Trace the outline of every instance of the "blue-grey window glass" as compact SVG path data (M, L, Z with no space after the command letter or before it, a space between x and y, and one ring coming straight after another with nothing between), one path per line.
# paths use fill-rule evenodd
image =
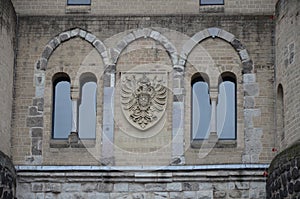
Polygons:
M206 82L202 81L197 81L192 84L192 139L207 139L209 135L210 127L211 110L210 99L208 89L208 85Z
M70 133L71 132L72 112L72 104L70 96L70 83L67 78L61 78L55 82L54 85L54 94L53 115L53 138L60 139L66 139Z
M224 5L224 0L200 0L200 5Z
M89 81L91 82L85 82L82 87L81 90L81 103L79 107L79 137L83 139L93 139L95 138L96 126L96 96L97 84L94 82Z
M67 1L68 5L90 5L91 4L91 0L69 0Z
M236 139L236 94L235 83L231 81L223 81L219 86L219 92L217 108L217 131L219 139Z

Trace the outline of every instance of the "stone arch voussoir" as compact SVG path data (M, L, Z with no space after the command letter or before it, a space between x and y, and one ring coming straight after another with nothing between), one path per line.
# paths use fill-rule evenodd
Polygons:
M74 38L81 38L88 42L98 51L102 58L105 65L108 65L108 56L107 49L103 42L100 40L94 35L90 33L89 32L79 28L75 28L61 33L50 40L46 45L40 57L35 66L37 70L41 70L45 71L47 68L48 61L54 51L58 46L64 42Z
M112 61L112 64L116 64L122 51L132 42L141 38L150 38L158 42L165 48L169 55L171 59L173 66L178 65L178 55L177 50L175 47L164 35L157 31L153 30L149 28L144 28L142 29L138 29L134 30L125 36L117 43L116 47L111 49L110 53Z
M199 32L193 35L183 46L180 56L179 64L183 66L184 66L186 62L189 55L195 46L201 42L202 41L208 38L213 38L217 37L226 41L231 44L234 49L238 52L243 68L242 70L243 74L252 73L253 71L253 62L250 57L244 45L232 34L222 29L214 27L213 27L206 29Z

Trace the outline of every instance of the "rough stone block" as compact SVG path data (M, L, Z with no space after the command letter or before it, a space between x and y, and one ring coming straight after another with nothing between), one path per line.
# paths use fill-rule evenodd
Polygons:
M243 77L243 83L247 83L245 84L251 83L255 83L256 81L256 75L254 74L244 74Z
M118 42L116 49L120 54L127 45L126 41L124 40L122 40Z
M221 199L222 198L226 198L226 191L214 191L213 195L215 199L216 198Z
M99 183L97 186L97 190L98 192L102 192L107 193L108 192L112 192L113 188L113 184L109 183Z
M85 184L81 184L81 190L84 192L90 192L98 190L98 185L95 183L83 183Z
M53 49L49 46L47 45L44 50L42 54L42 58L46 59L50 59L49 58L51 55L53 51Z
M42 183L32 183L31 186L31 191L34 192L43 192L44 190L43 191L44 187L44 184Z
M79 35L81 38L85 38L85 37L87 33L86 31L82 30L79 31Z
M80 29L78 28L74 29L70 31L70 36L73 37L80 35L79 34Z
M33 116L35 117L27 117L26 123L27 127L43 127L43 117L37 116Z
M106 51L106 49L103 43L99 40L95 40L93 43L93 45L97 50L99 53L102 53Z
M85 40L91 43L96 39L96 36L90 33L87 33L85 37Z
M125 42L128 44L135 40L135 38L134 34L131 33L127 35L124 37Z
M248 50L244 49L240 51L239 50L239 54L242 61L248 61L249 60L249 56L247 51Z
M132 192L140 192L145 191L145 188L143 184L129 184L129 191Z
M166 192L155 192L154 195L154 199L167 199L168 197L168 193Z
M57 37L53 38L48 44L52 49L56 49L59 45L60 43L60 39Z
M64 183L62 186L62 192L77 192L81 191L81 184L77 183Z
M195 191L184 191L183 194L183 198L186 199L193 199L197 198L197 192Z
M60 193L61 191L61 184L59 183L46 183L45 186L44 191L45 189L45 192Z
M128 192L129 188L128 187L128 183L117 183L115 184L114 185L113 191L114 190L116 192Z
M199 189L199 183L193 182L184 182L183 185L182 189L184 190L182 191L198 191Z
M182 184L180 183L168 183L167 186L167 191L182 191Z
M226 31L221 29L221 31L219 33L219 37L230 43L231 42L232 42L235 37L234 35Z
M133 193L132 195L132 199L146 199L146 193Z
M209 37L210 33L209 35L208 31L203 31L196 33L191 39L196 43L198 43L204 39L208 37Z
M150 38L153 38L155 40L159 40L160 35L161 36L159 32L155 31L151 31L150 36Z
M248 190L250 187L249 182L235 182L235 185L237 189L242 190Z
M154 184L150 183L149 184L145 184L145 190L148 191L165 191L167 186L166 184L162 183L158 183Z
M248 96L244 97L244 108L249 109L250 109L255 107L255 98L251 96Z
M34 137L42 137L43 135L43 129L41 128L31 128L31 136Z
M195 41L190 39L191 40L189 40L185 43L183 47L183 51L181 52L183 52L185 56L189 55L189 54L191 51L197 44Z
M61 42L68 41L66 40L70 39L70 32L68 31L66 32L64 32L59 35L59 38Z
M208 28L208 31L211 37L215 38L217 35L218 37L218 35L220 31L220 29L218 28L212 27L214 28Z
M258 83L252 83L248 84L244 84L244 90L245 96L258 96L259 94L259 87Z
M232 40L231 44L236 50L237 51L241 51L239 50L245 49L245 48L241 42L237 39L233 39L233 42Z

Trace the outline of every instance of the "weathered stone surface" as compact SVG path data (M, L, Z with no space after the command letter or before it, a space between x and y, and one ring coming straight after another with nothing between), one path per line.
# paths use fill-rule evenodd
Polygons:
M184 182L183 184L183 188L182 186L183 191L198 191L199 189L199 184L195 182Z
M27 127L43 127L43 117L37 116L33 117L28 117L26 121Z
M225 198L226 196L226 192L224 191L214 191L213 195L214 195L215 198Z
M52 49L56 49L59 45L60 43L60 39L57 37L53 38L49 43L49 45Z
M85 40L91 43L96 39L96 36L90 33L87 33L85 37Z
M44 190L43 191L44 187L44 184L42 183L32 183L31 186L31 191L34 192L43 192Z
M46 46L42 54L42 58L46 59L50 59L49 58L51 55L53 51L53 50L50 46Z
M77 183L65 183L63 184L62 185L62 192L77 192L81 191L81 184Z
M244 84L244 90L245 96L258 96L259 94L259 87L257 83L252 83L248 84Z
M46 183L44 186L45 193L46 192L60 193L61 191L61 184L59 183Z
M165 190L170 191L182 191L182 184L180 183L168 183L167 185L167 189Z
M131 192L141 192L145 190L145 188L143 184L132 184L130 183L128 187L130 193Z
M114 186L113 190L116 192L128 192L129 189L128 184L129 183L116 183L118 184L114 184Z
M255 98L252 96L248 96L244 97L244 108L249 109L256 107L255 106Z
M29 108L29 115L31 116L35 116L43 114L39 112L38 111L37 107L33 106L32 106L30 107Z
M163 183L156 184L152 183L148 183L150 184L145 184L145 190L148 191L162 191L166 190L167 185Z
M113 188L113 184L109 183L99 183L97 186L97 191L100 192L112 192Z
M64 32L60 34L59 37L60 41L63 42L69 39L70 39L70 33L68 32Z
M31 131L31 136L34 137L42 137L43 133L43 129L41 128L32 128Z

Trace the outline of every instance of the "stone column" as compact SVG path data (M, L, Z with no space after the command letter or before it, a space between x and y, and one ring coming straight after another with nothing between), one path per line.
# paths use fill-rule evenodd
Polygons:
M184 94L184 68L185 67L177 65L179 66L174 66L173 75L173 104L172 131L172 164L176 165L185 164L184 151Z
M70 144L71 143L78 143L79 139L78 130L78 106L79 94L79 90L78 86L72 86L71 89L72 108L72 115L71 132L68 138Z
M103 109L103 119L102 140L101 163L101 164L106 165L114 165L114 106L115 74L115 65L108 65L105 70L104 74L104 78Z
M217 142L218 138L217 131L217 107L218 91L218 87L211 87L210 90L211 109L211 113L210 128L209 142Z

